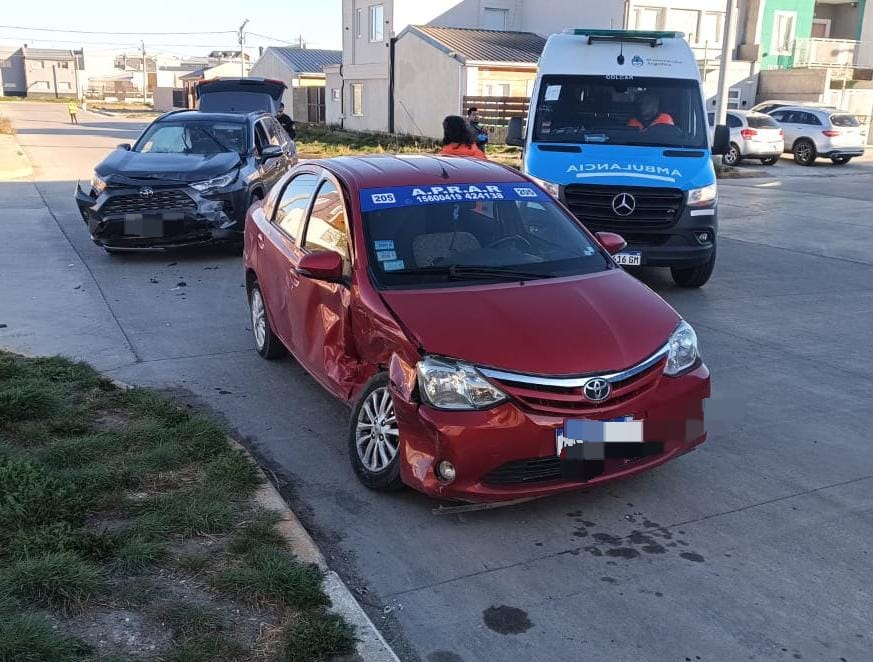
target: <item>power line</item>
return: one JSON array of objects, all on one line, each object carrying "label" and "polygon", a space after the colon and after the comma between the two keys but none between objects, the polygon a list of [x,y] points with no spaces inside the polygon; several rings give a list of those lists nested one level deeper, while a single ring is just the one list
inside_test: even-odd
[{"label": "power line", "polygon": [[88,34],[103,35],[107,34],[118,35],[150,36],[185,35],[236,34],[236,30],[211,31],[173,32],[130,32],[108,31],[91,31],[67,29],[29,27],[23,26],[0,25],[0,28],[4,29],[25,30],[30,31],[77,34]]}]

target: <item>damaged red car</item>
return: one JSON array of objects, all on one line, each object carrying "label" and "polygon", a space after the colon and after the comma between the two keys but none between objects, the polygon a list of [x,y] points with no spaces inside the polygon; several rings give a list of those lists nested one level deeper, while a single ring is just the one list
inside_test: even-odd
[{"label": "damaged red car", "polygon": [[297,165],[269,195],[250,209],[246,223],[244,260],[255,347],[263,358],[277,358],[287,350],[325,388],[352,407],[347,441],[351,464],[365,486],[386,491],[407,485],[435,497],[474,502],[516,500],[581,489],[657,467],[704,442],[703,403],[710,393],[710,375],[700,356],[695,332],[666,302],[618,266],[610,256],[625,246],[621,236],[607,233],[593,235],[561,204],[518,172],[490,162],[421,155],[335,158]]}]

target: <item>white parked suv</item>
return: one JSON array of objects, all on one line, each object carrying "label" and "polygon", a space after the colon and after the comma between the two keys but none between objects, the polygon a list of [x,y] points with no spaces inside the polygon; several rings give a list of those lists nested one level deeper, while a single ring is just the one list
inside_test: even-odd
[{"label": "white parked suv", "polygon": [[[742,159],[758,159],[765,165],[773,165],[777,163],[784,149],[783,131],[775,119],[765,114],[744,110],[728,110],[726,121],[730,131],[730,148],[722,157],[724,164],[731,166],[737,165]],[[714,113],[709,113],[710,126],[714,125]]]},{"label": "white parked suv", "polygon": [[865,140],[859,120],[853,115],[835,109],[809,106],[785,106],[772,111],[770,115],[777,121],[784,132],[785,150],[792,153],[796,163],[810,167],[818,157],[829,158],[834,164],[841,165],[848,163],[852,158],[863,155]]}]

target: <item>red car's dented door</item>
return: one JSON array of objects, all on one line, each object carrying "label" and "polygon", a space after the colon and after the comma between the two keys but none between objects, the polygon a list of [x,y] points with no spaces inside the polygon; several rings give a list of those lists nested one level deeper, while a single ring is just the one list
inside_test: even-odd
[{"label": "red car's dented door", "polygon": [[[351,265],[345,205],[336,185],[330,180],[324,180],[321,185],[313,203],[306,224],[302,255],[322,251],[334,251],[343,257],[343,273],[338,282],[308,277],[298,273],[291,302],[291,324],[294,329],[294,354],[309,372],[336,396],[346,399],[354,387],[359,365],[351,328]],[[293,264],[295,270],[299,265],[299,257]]]}]

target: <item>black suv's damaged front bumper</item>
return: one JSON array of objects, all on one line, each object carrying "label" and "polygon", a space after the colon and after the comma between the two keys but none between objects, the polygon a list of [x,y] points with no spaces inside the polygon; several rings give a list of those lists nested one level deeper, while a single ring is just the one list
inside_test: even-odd
[{"label": "black suv's damaged front bumper", "polygon": [[111,248],[165,248],[217,241],[241,241],[247,202],[246,190],[201,193],[188,186],[112,186],[98,194],[89,186],[78,182],[75,194],[76,203],[93,241],[99,245]]}]

